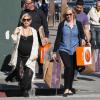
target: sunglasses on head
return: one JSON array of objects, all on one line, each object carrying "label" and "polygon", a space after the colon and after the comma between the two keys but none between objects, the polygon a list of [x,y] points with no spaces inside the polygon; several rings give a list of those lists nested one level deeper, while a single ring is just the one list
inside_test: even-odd
[{"label": "sunglasses on head", "polygon": [[34,3],[32,2],[26,2],[24,3],[28,5]]},{"label": "sunglasses on head", "polygon": [[68,14],[64,14],[67,16],[72,16],[72,13]]},{"label": "sunglasses on head", "polygon": [[32,19],[29,18],[25,19],[25,18],[21,21],[25,22],[26,21],[30,21]]}]

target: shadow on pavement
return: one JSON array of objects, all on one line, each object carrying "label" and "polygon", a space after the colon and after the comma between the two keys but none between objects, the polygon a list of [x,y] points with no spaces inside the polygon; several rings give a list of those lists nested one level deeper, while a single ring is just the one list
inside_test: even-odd
[{"label": "shadow on pavement", "polygon": [[21,97],[21,93],[20,90],[6,90],[5,92],[8,98],[9,97]]},{"label": "shadow on pavement", "polygon": [[85,77],[77,77],[77,79],[81,80],[92,81],[96,81],[94,79]]},{"label": "shadow on pavement", "polygon": [[95,77],[100,78],[100,73],[93,73],[95,74],[91,74],[90,76],[94,76]]},{"label": "shadow on pavement", "polygon": [[1,67],[1,71],[3,72],[7,71],[11,71],[12,69],[12,67],[8,65],[9,62],[11,58],[11,55],[9,53],[5,58]]},{"label": "shadow on pavement", "polygon": [[62,95],[64,90],[65,89],[60,88],[62,89],[55,89],[51,88],[53,89],[36,89],[35,93],[37,93],[34,95],[38,96],[36,95],[45,96],[43,95],[48,96],[49,96],[53,95],[51,96],[56,95]]},{"label": "shadow on pavement", "polygon": [[[64,90],[63,89],[63,88],[58,89],[45,87],[45,84],[43,83],[38,83],[34,85],[37,85],[37,88],[35,88],[35,93],[31,94],[33,93],[29,93],[32,95],[39,96],[47,96],[60,95],[62,94]],[[16,85],[10,85],[4,84],[0,84],[0,97],[22,97],[19,87]]]},{"label": "shadow on pavement", "polygon": [[1,92],[0,97],[17,97],[21,96],[21,94],[18,86],[14,85],[0,84],[1,89],[0,87],[0,94]]}]

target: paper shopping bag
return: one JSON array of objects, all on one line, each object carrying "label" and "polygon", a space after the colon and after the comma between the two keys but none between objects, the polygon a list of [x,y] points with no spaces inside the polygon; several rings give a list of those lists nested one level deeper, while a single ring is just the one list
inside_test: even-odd
[{"label": "paper shopping bag", "polygon": [[76,50],[76,58],[77,66],[90,66],[92,63],[92,58],[91,47],[77,47]]},{"label": "paper shopping bag", "polygon": [[49,48],[50,50],[51,46],[51,43],[49,43],[44,46],[40,46],[39,50],[40,62],[42,65],[44,63],[44,59],[45,55]]},{"label": "paper shopping bag", "polygon": [[94,62],[95,72],[100,72],[100,50],[99,49],[95,49],[93,50]]},{"label": "paper shopping bag", "polygon": [[86,75],[91,74],[95,72],[95,63],[94,59],[95,59],[93,52],[92,53],[92,64],[87,67],[88,66],[85,66],[85,70],[80,73],[81,74]]},{"label": "paper shopping bag", "polygon": [[57,62],[48,60],[48,61],[45,62],[44,67],[45,67],[44,72],[44,80],[46,84],[47,84],[49,88],[60,88],[61,72],[61,62]]}]

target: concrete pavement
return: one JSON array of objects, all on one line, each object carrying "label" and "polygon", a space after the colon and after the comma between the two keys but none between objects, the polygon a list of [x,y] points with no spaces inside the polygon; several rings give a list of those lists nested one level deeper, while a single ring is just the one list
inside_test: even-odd
[{"label": "concrete pavement", "polygon": [[22,97],[12,97],[4,98],[0,98],[0,100],[100,100],[100,96],[98,95],[94,96],[96,95],[92,95],[92,97],[90,94],[91,97],[84,95],[86,96],[78,96],[80,95],[76,96],[65,97],[57,96],[50,96],[46,97],[48,96],[44,96],[30,97],[26,98]]},{"label": "concrete pavement", "polygon": [[[77,91],[76,94],[72,96],[70,96],[66,97],[70,100],[100,100],[100,73],[95,73],[89,76],[90,75],[78,75],[78,81],[74,81],[74,88],[78,90]],[[46,85],[42,79],[35,79],[35,80],[32,86],[33,86],[33,91],[35,86],[36,90],[35,88],[35,96],[34,93],[31,93],[31,96],[28,98],[33,98],[37,100],[39,99],[42,100],[49,99],[47,100],[55,99],[59,98],[59,100],[62,99],[64,99],[64,97],[62,97],[62,89],[58,89],[57,91],[54,89],[50,89],[46,87]],[[6,83],[4,80],[6,76],[5,73],[0,72],[0,93],[2,93],[2,92],[6,94],[4,95],[0,94],[0,98],[1,96],[0,100],[2,99],[3,100],[7,100],[5,99],[9,100],[9,98],[7,99],[6,97],[10,97],[10,100],[12,99],[16,99],[17,97],[21,98],[18,100],[22,100],[24,98],[20,96],[20,92],[19,90],[18,83],[16,82],[10,82]],[[61,83],[63,86],[63,80],[62,78]]]}]

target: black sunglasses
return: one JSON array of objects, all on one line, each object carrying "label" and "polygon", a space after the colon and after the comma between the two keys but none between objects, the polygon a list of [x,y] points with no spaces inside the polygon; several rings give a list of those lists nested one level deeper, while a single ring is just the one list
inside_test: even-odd
[{"label": "black sunglasses", "polygon": [[72,16],[72,13],[68,14],[64,14],[67,16]]},{"label": "black sunglasses", "polygon": [[23,22],[32,20],[30,19],[22,19]]}]

